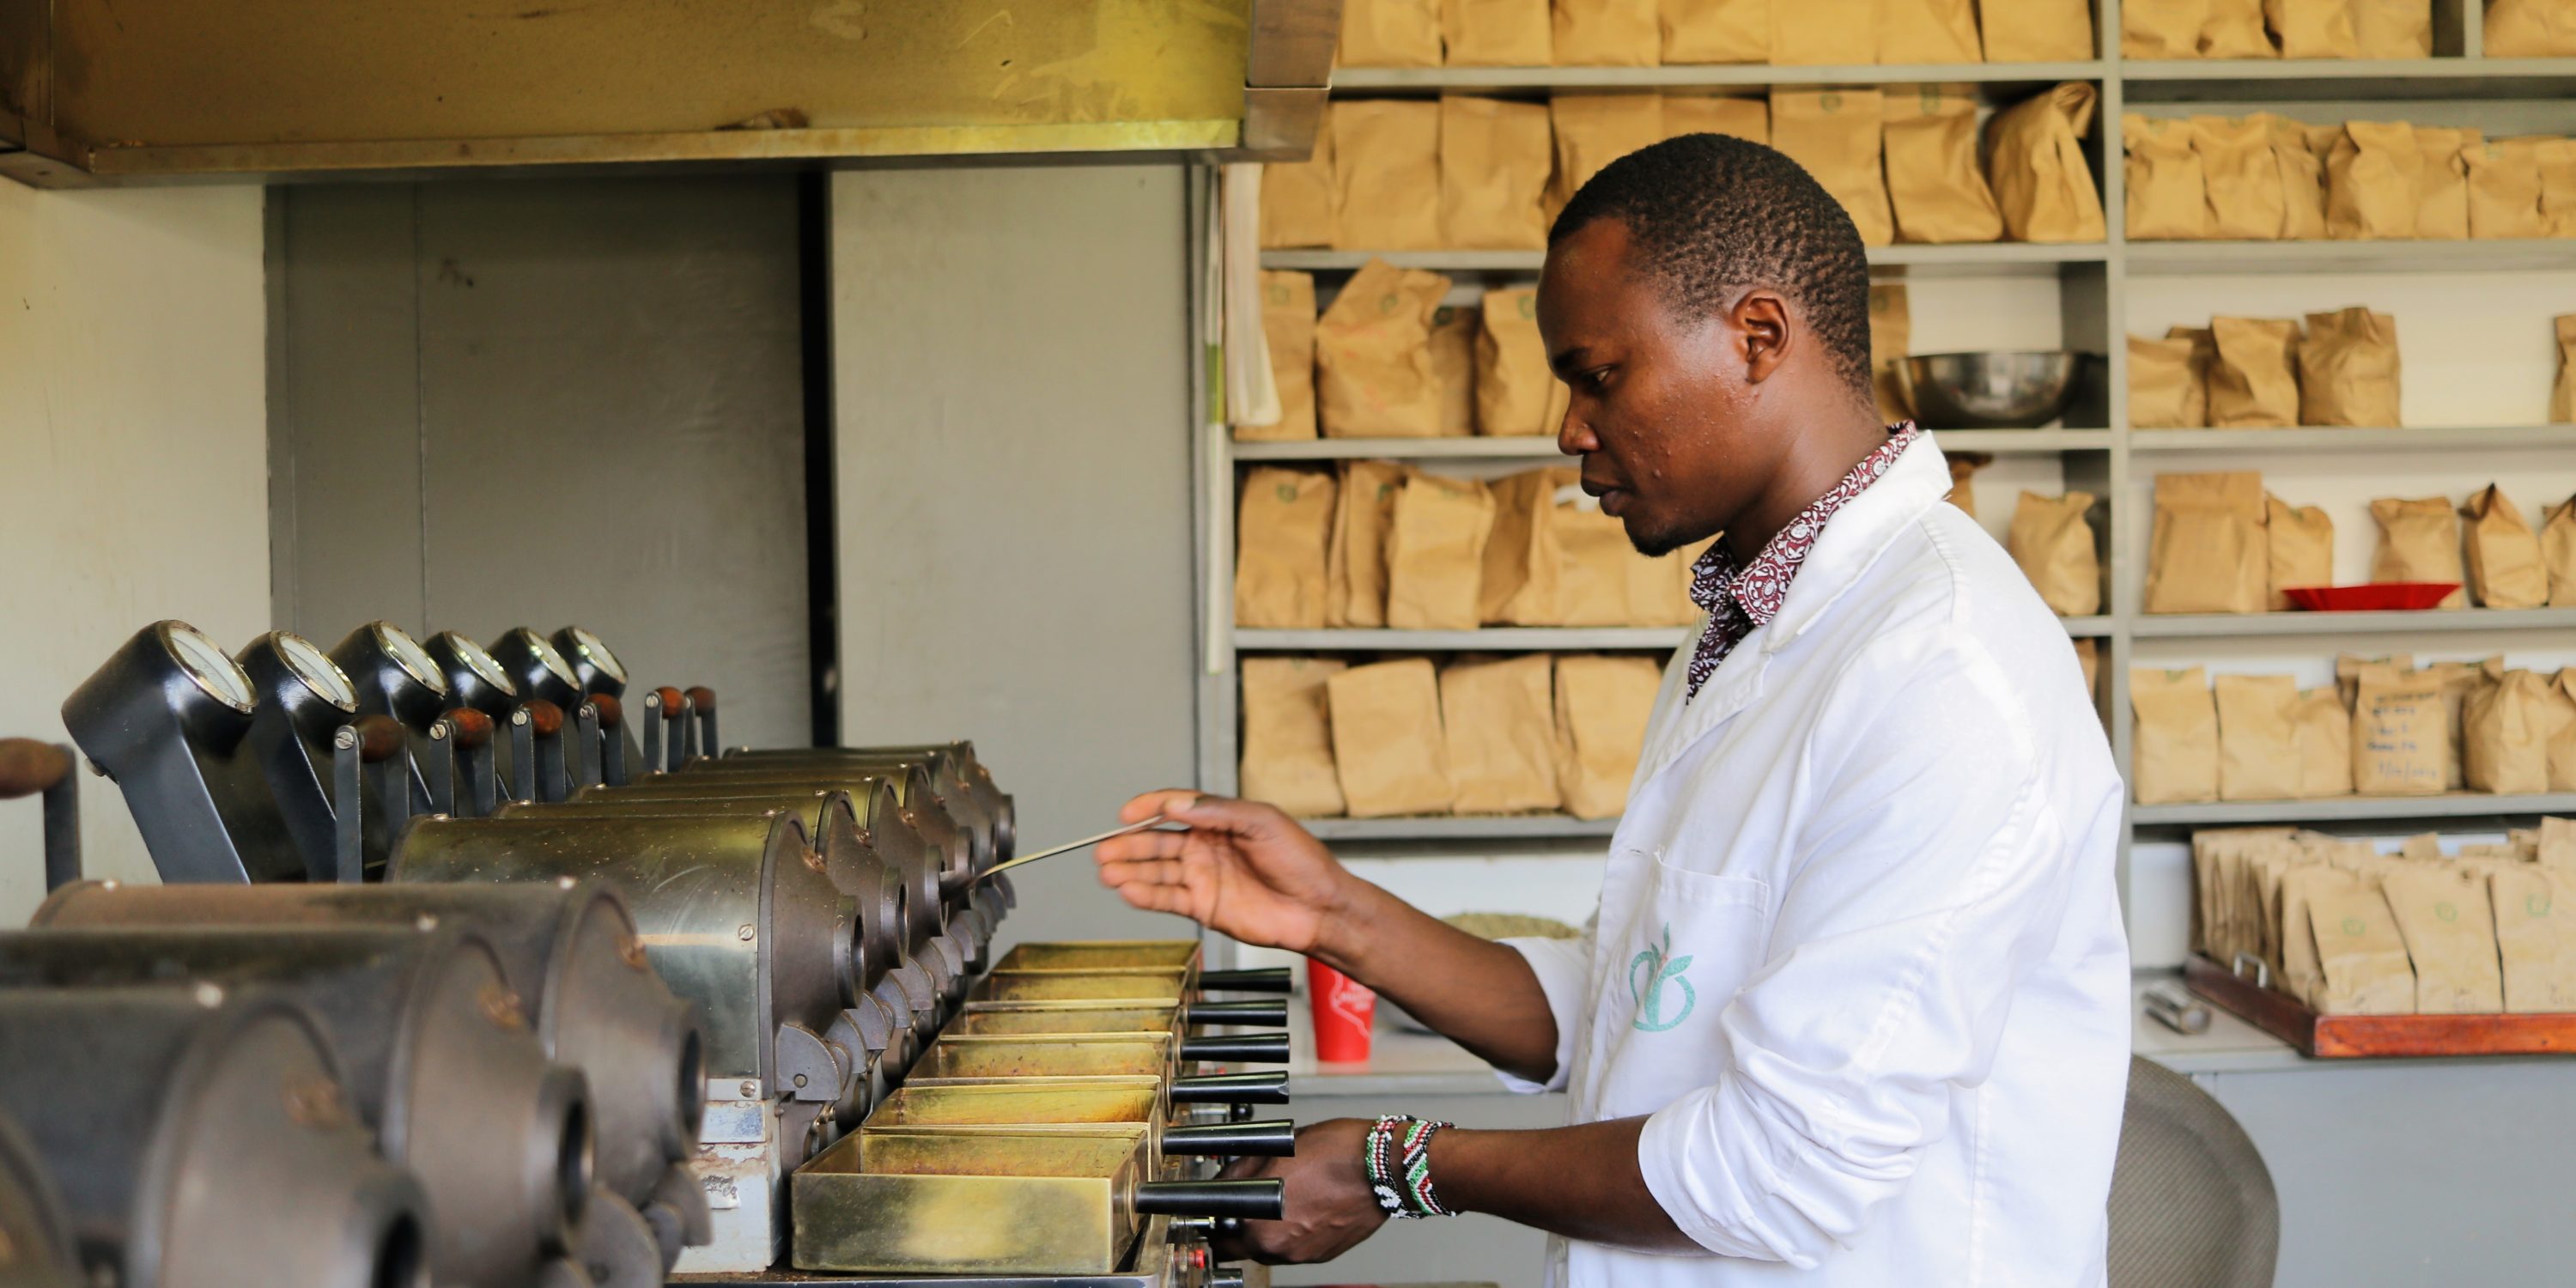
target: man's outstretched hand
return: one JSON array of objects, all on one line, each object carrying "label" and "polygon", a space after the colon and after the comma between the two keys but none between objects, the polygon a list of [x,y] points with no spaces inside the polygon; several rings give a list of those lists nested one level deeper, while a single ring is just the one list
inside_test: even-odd
[{"label": "man's outstretched hand", "polygon": [[1296,1132],[1297,1155],[1289,1158],[1244,1158],[1235,1160],[1221,1174],[1227,1178],[1276,1178],[1285,1182],[1285,1219],[1277,1222],[1246,1221],[1242,1233],[1221,1238],[1215,1251],[1224,1258],[1247,1257],[1268,1264],[1321,1262],[1336,1258],[1373,1234],[1389,1219],[1374,1197],[1363,1166],[1363,1152],[1371,1123],[1369,1119],[1335,1119],[1305,1125]]},{"label": "man's outstretched hand", "polygon": [[1094,852],[1100,880],[1135,908],[1183,915],[1242,942],[1312,954],[1356,884],[1318,840],[1274,806],[1182,790],[1165,790],[1141,794],[1121,809],[1121,822],[1138,823],[1159,813],[1189,830],[1140,832],[1104,841]]}]

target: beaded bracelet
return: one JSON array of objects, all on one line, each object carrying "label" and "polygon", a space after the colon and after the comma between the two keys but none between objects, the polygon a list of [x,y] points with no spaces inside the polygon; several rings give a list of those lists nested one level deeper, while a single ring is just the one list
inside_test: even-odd
[{"label": "beaded bracelet", "polygon": [[1437,1131],[1453,1124],[1390,1114],[1376,1118],[1366,1138],[1363,1155],[1364,1168],[1377,1203],[1391,1219],[1409,1219],[1456,1214],[1438,1202],[1429,1177],[1428,1155],[1431,1138]]}]

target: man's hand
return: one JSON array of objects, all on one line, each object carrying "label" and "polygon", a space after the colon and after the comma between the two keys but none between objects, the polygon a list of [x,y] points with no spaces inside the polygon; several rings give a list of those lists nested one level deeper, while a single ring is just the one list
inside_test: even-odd
[{"label": "man's hand", "polygon": [[1363,1150],[1372,1122],[1364,1119],[1335,1119],[1310,1124],[1297,1131],[1297,1155],[1289,1158],[1242,1158],[1225,1168],[1226,1178],[1280,1178],[1286,1183],[1285,1221],[1246,1221],[1242,1235],[1220,1238],[1214,1248],[1221,1259],[1247,1257],[1268,1264],[1321,1262],[1337,1257],[1375,1233],[1388,1218],[1375,1200],[1365,1173]]},{"label": "man's hand", "polygon": [[1158,814],[1188,826],[1187,832],[1145,832],[1110,839],[1095,849],[1100,881],[1138,909],[1181,914],[1243,942],[1305,953],[1313,952],[1353,881],[1315,838],[1274,806],[1169,789],[1137,796],[1121,810],[1121,822],[1139,823]]}]

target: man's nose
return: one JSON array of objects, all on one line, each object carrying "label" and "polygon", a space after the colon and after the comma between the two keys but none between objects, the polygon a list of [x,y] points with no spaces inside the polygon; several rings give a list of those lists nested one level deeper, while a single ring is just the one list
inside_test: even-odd
[{"label": "man's nose", "polygon": [[1570,400],[1556,433],[1557,446],[1562,454],[1571,456],[1580,455],[1599,450],[1600,444],[1578,402]]}]

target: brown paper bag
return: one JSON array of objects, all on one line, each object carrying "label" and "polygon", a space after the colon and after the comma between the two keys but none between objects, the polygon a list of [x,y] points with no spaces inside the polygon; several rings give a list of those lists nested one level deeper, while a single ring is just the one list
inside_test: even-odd
[{"label": "brown paper bag", "polygon": [[1892,423],[1911,418],[1910,389],[1904,371],[1910,338],[1910,309],[1906,286],[1901,283],[1872,284],[1869,295],[1871,368],[1874,393],[1881,419]]},{"label": "brown paper bag", "polygon": [[2212,320],[2213,362],[2209,377],[2209,419],[2211,426],[2223,428],[2285,427],[2297,424],[2300,407],[2296,357],[2301,335],[2296,320],[2219,317]]},{"label": "brown paper bag", "polygon": [[[2103,208],[2079,140],[2091,129],[2098,93],[2089,83],[2067,82],[2018,106],[1996,113],[1988,125],[1989,175],[2011,240],[2054,243],[2102,241],[2106,236]],[[1991,61],[2015,61],[1995,54],[1998,8],[2035,11],[2056,8],[2063,0],[2014,0],[2009,6],[1989,1],[1984,10],[1988,53]],[[2086,46],[2090,44],[2089,15],[2079,0],[2074,11],[2084,19]]]},{"label": "brown paper bag", "polygon": [[2319,893],[2348,893],[2359,888],[2359,879],[2351,873],[2322,862],[2311,862],[2281,873],[2277,898],[2283,943],[2282,981],[2283,990],[2315,1009],[2324,991],[2325,984],[2316,938],[2311,928],[2309,907]]},{"label": "brown paper bag", "polygon": [[1342,0],[1342,23],[1335,63],[1347,67],[1435,67],[1441,64],[1442,50],[1439,5],[1444,0]]},{"label": "brown paper bag", "polygon": [[2491,58],[2553,57],[2576,56],[2576,11],[2563,0],[2488,0],[2484,15],[2484,54]]},{"label": "brown paper bag", "polygon": [[2506,670],[2498,660],[2486,667],[2486,683],[2477,687],[2468,697],[2463,718],[2463,785],[2470,790],[2503,795],[2544,793],[2549,790],[2549,743],[2558,729],[2558,708],[2551,695],[2554,680],[2524,669]]},{"label": "brown paper bag", "polygon": [[1436,249],[1440,247],[1439,103],[1426,101],[1341,99],[1331,102],[1328,113],[1335,142],[1336,246],[1347,249],[1376,250]]},{"label": "brown paper bag", "polygon": [[2205,394],[2192,367],[2193,343],[2190,339],[2150,339],[2132,335],[2127,338],[2129,358],[2129,420],[2133,429],[2196,428],[2205,424]]},{"label": "brown paper bag", "polygon": [[2401,653],[2378,658],[2349,654],[2339,654],[2336,663],[2336,678],[2341,701],[2348,709],[2356,705],[2359,677],[2365,669],[2376,666],[2390,668],[2400,672],[2414,670],[2413,655]]},{"label": "brown paper bag", "polygon": [[1239,505],[1235,586],[1235,625],[1246,628],[1315,629],[1325,626],[1326,550],[1337,485],[1328,473],[1272,467],[1252,469],[1245,478]]},{"label": "brown paper bag", "polygon": [[2199,666],[2178,670],[2132,669],[2130,686],[2133,712],[2133,779],[2136,802],[2143,805],[2217,800],[2219,785],[2219,737],[2216,710],[2205,672]]},{"label": "brown paper bag", "polygon": [[2296,798],[2301,787],[2301,765],[2294,713],[2299,696],[2294,677],[2285,675],[2219,675],[2213,683],[2219,740],[2219,795],[2222,800],[2274,800]]},{"label": "brown paper bag", "polygon": [[2221,239],[2268,240],[2281,238],[2286,219],[2284,190],[2274,156],[2269,126],[2259,120],[2198,116],[2191,119],[2193,148],[2202,163],[2208,203],[2208,236]]},{"label": "brown paper bag", "polygon": [[2332,585],[2333,526],[2330,517],[2320,507],[2294,507],[2267,493],[2267,536],[2270,596],[2269,611],[2285,611],[2291,606],[2284,591],[2291,587],[2315,587]]},{"label": "brown paper bag", "polygon": [[1661,59],[1664,64],[1727,64],[1770,62],[1772,0],[1663,0],[1660,7]]},{"label": "brown paper bag", "polygon": [[1485,549],[1478,610],[1485,625],[1540,626],[1556,624],[1563,558],[1551,518],[1558,487],[1574,483],[1578,474],[1571,468],[1555,467],[1521,472],[1489,483],[1496,511]]},{"label": "brown paper bag", "polygon": [[1548,0],[1440,0],[1446,63],[1452,66],[1544,67],[1552,62],[1551,7]]},{"label": "brown paper bag", "polygon": [[2421,159],[2417,189],[2416,237],[2428,239],[2466,239],[2469,235],[2469,190],[2466,154],[2469,148],[2483,146],[2483,133],[2475,129],[2446,129],[2418,125],[2414,131]]},{"label": "brown paper bag", "polygon": [[1374,257],[1355,274],[1321,316],[1316,327],[1317,394],[1321,429],[1325,437],[1426,437],[1440,434],[1442,405],[1439,374],[1434,368],[1430,348],[1432,323],[1449,286],[1448,278],[1422,270],[1400,269]]},{"label": "brown paper bag", "polygon": [[2351,0],[2356,37],[2357,57],[2368,59],[2419,59],[2433,56],[2432,0]]},{"label": "brown paper bag", "polygon": [[1485,435],[1551,435],[1556,427],[1545,420],[1549,390],[1556,382],[1548,364],[1535,318],[1536,290],[1525,288],[1487,290],[1478,313],[1480,328],[1476,337],[1475,372],[1476,426]]},{"label": "brown paper bag", "polygon": [[1268,802],[1297,817],[1330,817],[1342,814],[1345,806],[1334,764],[1326,691],[1328,678],[1346,667],[1340,660],[1299,657],[1247,657],[1242,660],[1243,741],[1239,769],[1239,790],[1245,798]]},{"label": "brown paper bag", "polygon": [[2392,427],[2400,425],[2400,363],[2394,316],[2356,307],[2307,315],[2307,332],[2298,349],[2299,421],[2303,425]]},{"label": "brown paper bag", "polygon": [[2509,1013],[2576,1013],[2576,876],[2529,863],[2492,871],[2487,877],[2499,952],[2504,1010]]},{"label": "brown paper bag", "polygon": [[1993,242],[2003,235],[2002,218],[1979,164],[1975,98],[1954,87],[1923,85],[1889,91],[1884,100],[1884,142],[1886,182],[1898,239],[1914,244]]},{"label": "brown paper bag", "polygon": [[1268,357],[1282,412],[1280,420],[1270,425],[1235,425],[1232,436],[1239,441],[1310,440],[1317,436],[1314,378],[1316,307],[1312,276],[1303,272],[1265,271],[1260,274],[1263,328]]},{"label": "brown paper bag", "polygon": [[1606,165],[1627,154],[1663,139],[1660,97],[1649,94],[1558,94],[1549,100],[1555,151],[1555,169],[1549,185],[1546,212],[1550,224],[1579,188]]},{"label": "brown paper bag", "polygon": [[1504,814],[1557,809],[1563,803],[1555,775],[1552,660],[1548,654],[1534,654],[1497,661],[1457,662],[1439,673],[1441,703],[1458,814]]},{"label": "brown paper bag", "polygon": [[1387,581],[1386,539],[1393,522],[1394,499],[1413,469],[1390,461],[1354,461],[1343,466],[1333,527],[1327,553],[1326,627],[1382,628],[1386,625]]},{"label": "brown paper bag", "polygon": [[1552,0],[1552,41],[1554,61],[1559,66],[1653,66],[1659,62],[1661,43],[1658,0]]},{"label": "brown paper bag", "polygon": [[2347,59],[2360,57],[2352,0],[2263,0],[2264,16],[2281,57],[2295,59]]},{"label": "brown paper bag", "polygon": [[2158,120],[2131,113],[2123,115],[2127,236],[2132,240],[2200,239],[2211,236],[2212,217],[2203,159],[2194,144],[2198,126],[2189,120]]},{"label": "brown paper bag", "polygon": [[1443,245],[1456,249],[1545,249],[1547,229],[1542,204],[1553,160],[1548,113],[1545,105],[1462,95],[1443,96],[1439,105],[1439,209]]},{"label": "brown paper bag", "polygon": [[2097,498],[2076,490],[2054,498],[2023,491],[2020,495],[2008,535],[2008,550],[2051,609],[2063,617],[2089,616],[2099,611],[2101,579],[2096,540],[2086,515]]},{"label": "brown paper bag", "polygon": [[2517,507],[2492,484],[2469,498],[2459,511],[2467,521],[2466,570],[2478,604],[2490,608],[2539,608],[2550,600],[2550,578],[2538,538]]},{"label": "brown paper bag", "polygon": [[1628,564],[1629,624],[1644,627],[1696,625],[1704,612],[1689,595],[1693,580],[1693,565],[1711,542],[1704,541],[1657,558],[1649,558],[1631,549]]},{"label": "brown paper bag", "polygon": [[1612,818],[1622,811],[1641,754],[1646,728],[1662,676],[1654,661],[1637,657],[1570,654],[1557,657],[1555,702],[1558,778],[1567,811],[1579,819]]},{"label": "brown paper bag", "polygon": [[2313,1004],[2320,1014],[2411,1014],[2417,1011],[2416,982],[2405,943],[2397,929],[2388,901],[2377,884],[2366,882],[2350,890],[2321,890],[2311,895],[2308,905],[2310,925],[2325,985]]},{"label": "brown paper bag", "polygon": [[2558,352],[2558,367],[2552,390],[2548,420],[2552,423],[2565,423],[2576,419],[2576,315],[2562,315],[2553,319]]},{"label": "brown paper bag", "polygon": [[1884,0],[1877,53],[1880,64],[1937,64],[1976,63],[1984,60],[1972,0]]},{"label": "brown paper bag", "polygon": [[2541,209],[2542,186],[2538,145],[2533,140],[2504,140],[2463,147],[2463,157],[2468,171],[2470,236],[2480,239],[2513,239],[2546,237],[2550,229]]},{"label": "brown paper bag", "polygon": [[2354,789],[2362,795],[2436,795],[2445,790],[2446,767],[2453,759],[2449,720],[2444,710],[2441,679],[2427,672],[2400,672],[2388,667],[2366,666],[2358,672],[2352,741]]},{"label": "brown paper bag", "polygon": [[2414,237],[2422,156],[2410,125],[2402,122],[2354,121],[2347,122],[2327,161],[2328,196],[2327,217],[2330,237],[2363,240]]},{"label": "brown paper bag", "polygon": [[2297,796],[2306,799],[2350,795],[2353,790],[2351,745],[2352,717],[2334,688],[2329,686],[2299,692],[2293,713],[2299,767]]},{"label": "brown paper bag", "polygon": [[1567,627],[1613,627],[1633,624],[1629,598],[1631,565],[1644,560],[1629,543],[1622,521],[1601,511],[1597,502],[1571,483],[1558,487],[1549,519],[1561,557],[1557,614],[1551,625]]},{"label": "brown paper bag", "polygon": [[1400,630],[1465,630],[1477,627],[1484,545],[1493,519],[1493,500],[1482,482],[1415,474],[1399,490],[1387,539],[1388,589],[1387,626]]},{"label": "brown paper bag", "polygon": [[2278,53],[2265,29],[2263,0],[2211,0],[2198,43],[2200,57],[2207,59],[2257,59],[2277,57]]},{"label": "brown paper bag", "polygon": [[1946,455],[1952,485],[1945,499],[1972,519],[1978,517],[1973,482],[1973,474],[1993,462],[1992,454],[1968,452],[1953,452]]},{"label": "brown paper bag", "polygon": [[2490,902],[2477,873],[2449,864],[2408,863],[2392,868],[2381,882],[2416,975],[2418,1014],[2491,1014],[2503,1011],[2498,953]]},{"label": "brown paper bag", "polygon": [[2129,59],[2154,60],[2189,59],[2198,57],[2198,37],[2209,7],[2209,0],[2128,0],[2121,6],[2122,56]]},{"label": "brown paper bag", "polygon": [[2553,138],[2539,141],[2535,148],[2541,182],[2540,203],[2542,217],[2550,236],[2560,238],[2576,237],[2576,140]]},{"label": "brown paper bag", "polygon": [[1806,169],[1849,213],[1865,245],[1882,246],[1893,243],[1894,227],[1881,161],[1883,94],[1878,89],[1774,90],[1770,99],[1772,145]]},{"label": "brown paper bag", "polygon": [[1479,327],[1478,313],[1467,308],[1444,305],[1435,310],[1429,342],[1430,356],[1440,402],[1439,433],[1443,436],[1471,436],[1474,432],[1474,349]]},{"label": "brown paper bag", "polygon": [[2086,61],[2096,57],[2090,5],[2084,0],[1981,0],[1979,14],[1984,56],[1990,62]]},{"label": "brown paper bag", "polygon": [[1323,248],[1337,245],[1335,160],[1329,111],[1317,128],[1313,152],[1306,161],[1265,164],[1262,168],[1259,215],[1259,244],[1261,248]]},{"label": "brown paper bag", "polygon": [[1771,62],[1776,65],[1855,65],[1879,62],[1880,30],[1887,0],[1775,0],[1772,9]]},{"label": "brown paper bag", "polygon": [[[2445,790],[2457,792],[2465,785],[2464,750],[2466,735],[2466,709],[2469,698],[2488,684],[2485,665],[2467,662],[2434,662],[2422,669],[2441,686],[2449,739],[2444,782]],[[2501,655],[2489,659],[2493,669],[2499,673],[2504,669]]]},{"label": "brown paper bag", "polygon": [[1664,95],[1660,112],[1666,139],[1694,133],[1713,133],[1739,138],[1768,146],[1770,138],[1768,103],[1765,99],[1716,95]]},{"label": "brown paper bag", "polygon": [[2144,611],[2151,613],[2254,613],[2264,611],[2268,598],[2268,549],[2264,529],[2264,501],[2260,474],[2248,473],[2163,474],[2156,476],[2149,570],[2144,595]]},{"label": "brown paper bag", "polygon": [[1357,818],[1449,813],[1454,802],[1434,668],[1428,660],[1415,658],[1355,667],[1331,675],[1327,682],[1329,713],[1337,773],[1349,816]]},{"label": "brown paper bag", "polygon": [[2100,650],[2097,640],[2090,638],[2072,640],[2082,673],[2087,696],[2098,707],[2100,703],[2099,672],[2100,664]]},{"label": "brown paper bag", "polygon": [[[2415,499],[2381,498],[2371,501],[2371,513],[2381,529],[2381,538],[2372,564],[2372,582],[2436,582],[2465,584],[2460,531],[2455,511],[2445,497]],[[2456,591],[2441,601],[2439,608],[2466,607],[2465,593]]]},{"label": "brown paper bag", "polygon": [[2538,539],[2549,586],[2548,607],[2576,607],[2576,497],[2548,507]]},{"label": "brown paper bag", "polygon": [[2166,338],[2191,341],[2192,387],[2186,394],[2191,419],[2198,425],[2209,425],[2209,385],[2218,360],[2214,329],[2174,326],[2167,329]]},{"label": "brown paper bag", "polygon": [[2326,238],[2324,158],[2308,147],[2306,126],[2270,113],[2255,113],[2245,119],[2264,122],[2283,196],[2282,238],[2314,240]]},{"label": "brown paper bag", "polygon": [[2548,713],[2545,724],[2550,731],[2547,749],[2548,780],[2550,792],[2576,791],[2576,668],[2562,668],[2551,680],[2546,694]]}]

